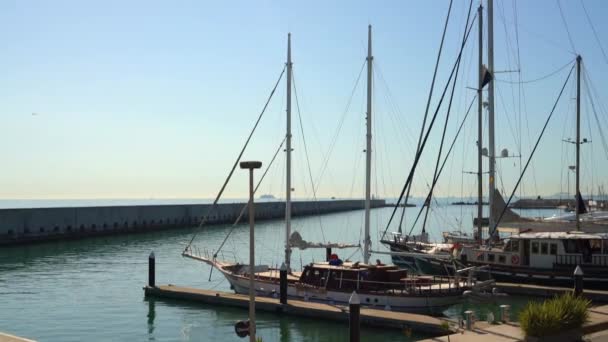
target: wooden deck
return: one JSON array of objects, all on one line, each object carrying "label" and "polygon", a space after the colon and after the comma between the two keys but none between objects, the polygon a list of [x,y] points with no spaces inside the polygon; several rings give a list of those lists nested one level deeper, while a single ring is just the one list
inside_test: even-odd
[{"label": "wooden deck", "polygon": [[34,342],[36,341],[32,340],[16,336],[0,332],[0,342]]},{"label": "wooden deck", "polygon": [[[445,334],[446,330],[442,325],[442,320],[430,316],[377,309],[361,308],[360,325],[398,329],[408,329],[427,334],[436,335]],[[348,307],[296,300],[289,300],[286,305],[280,304],[279,299],[263,297],[256,297],[256,310],[273,312],[311,318],[344,322],[348,322]],[[144,286],[146,296],[162,298],[180,299],[213,305],[218,305],[248,308],[249,296],[225,292],[167,285],[154,287]]]}]

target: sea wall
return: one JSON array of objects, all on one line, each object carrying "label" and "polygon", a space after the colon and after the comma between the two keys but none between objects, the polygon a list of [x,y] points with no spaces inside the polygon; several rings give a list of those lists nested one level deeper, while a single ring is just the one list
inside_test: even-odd
[{"label": "sea wall", "polygon": [[[245,203],[218,204],[215,208],[210,204],[118,206],[43,208],[19,209],[0,209],[0,245],[8,245],[50,240],[72,239],[95,235],[109,235],[195,226],[205,219],[208,224],[226,224],[235,222]],[[364,209],[364,200],[330,200],[326,201],[292,201],[292,217],[303,216]],[[284,217],[285,202],[259,202],[255,204],[255,220],[279,219]],[[372,200],[372,209],[385,206],[385,200]],[[248,218],[247,210],[241,221],[247,222]]]}]

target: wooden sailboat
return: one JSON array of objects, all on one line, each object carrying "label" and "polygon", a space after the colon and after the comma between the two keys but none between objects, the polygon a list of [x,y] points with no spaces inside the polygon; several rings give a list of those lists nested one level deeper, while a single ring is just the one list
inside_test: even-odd
[{"label": "wooden sailboat", "polygon": [[[363,306],[377,306],[400,311],[438,313],[445,307],[461,302],[464,291],[475,290],[488,283],[475,283],[471,278],[449,277],[423,277],[412,274],[393,265],[370,264],[370,196],[372,128],[372,34],[370,25],[368,30],[367,85],[366,185],[365,214],[365,227],[363,253],[363,262],[344,262],[335,259],[328,262],[312,263],[305,266],[302,272],[296,272],[290,266],[291,247],[294,247],[291,241],[290,211],[291,207],[291,141],[291,119],[291,78],[292,68],[290,35],[288,39],[287,68],[287,146],[286,227],[285,258],[283,269],[288,269],[288,297],[329,303],[346,304],[353,291],[358,291]],[[255,290],[258,296],[276,296],[280,290],[279,269],[263,265],[255,266],[253,270],[246,264],[221,262],[207,253],[199,253],[192,245],[183,251],[183,256],[204,262],[219,270],[226,278],[237,293],[249,293],[249,274],[255,273]]]}]

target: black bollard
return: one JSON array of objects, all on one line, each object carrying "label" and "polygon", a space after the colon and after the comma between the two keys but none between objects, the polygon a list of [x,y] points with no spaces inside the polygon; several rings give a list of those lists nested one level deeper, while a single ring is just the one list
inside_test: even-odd
[{"label": "black bollard", "polygon": [[287,268],[284,262],[281,266],[280,271],[280,303],[283,304],[287,304],[287,290],[288,289],[287,282]]},{"label": "black bollard", "polygon": [[326,250],[326,261],[328,261],[329,262],[331,257],[332,251],[331,247],[327,247]]},{"label": "black bollard", "polygon": [[360,300],[355,290],[353,292],[349,300],[349,315],[350,337],[350,342],[360,342]]},{"label": "black bollard", "polygon": [[154,252],[151,252],[150,256],[149,254],[149,270],[148,274],[149,278],[148,285],[151,287],[155,287],[155,257]]},{"label": "black bollard", "polygon": [[574,294],[578,296],[579,294],[580,296],[583,292],[583,279],[584,273],[578,264],[574,272]]}]

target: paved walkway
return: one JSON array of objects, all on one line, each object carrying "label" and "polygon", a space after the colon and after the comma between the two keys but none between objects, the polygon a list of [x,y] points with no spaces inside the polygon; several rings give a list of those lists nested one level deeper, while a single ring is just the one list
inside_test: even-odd
[{"label": "paved walkway", "polygon": [[0,342],[36,342],[33,340],[27,339],[12,335],[0,332]]}]

